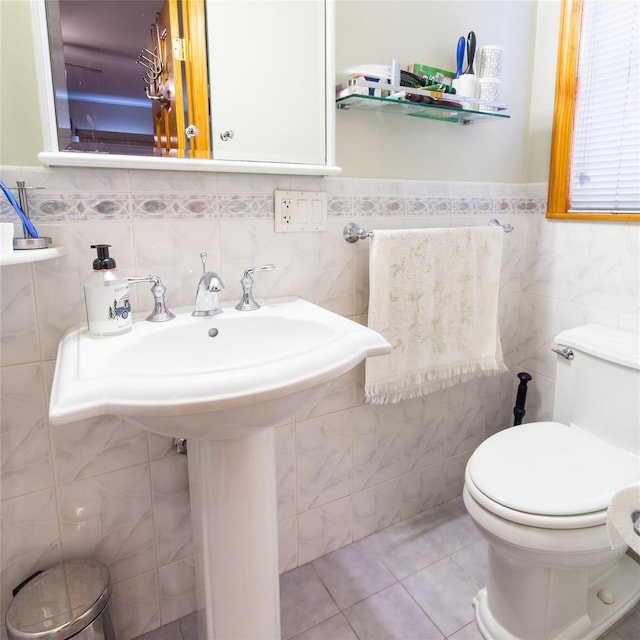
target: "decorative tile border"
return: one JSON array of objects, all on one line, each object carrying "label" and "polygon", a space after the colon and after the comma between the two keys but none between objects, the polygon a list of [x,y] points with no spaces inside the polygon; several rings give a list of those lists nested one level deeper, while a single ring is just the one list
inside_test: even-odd
[{"label": "decorative tile border", "polygon": [[354,214],[361,216],[366,216],[370,215],[377,216],[402,216],[406,215],[406,199],[399,196],[388,197],[382,196],[361,196],[354,199]]},{"label": "decorative tile border", "polygon": [[328,216],[350,216],[354,215],[354,197],[347,195],[334,195],[328,194]]},{"label": "decorative tile border", "polygon": [[217,218],[219,214],[218,200],[217,196],[208,194],[203,195],[181,194],[170,193],[157,195],[133,194],[132,199],[132,214],[134,219],[150,220],[157,219],[194,219]]},{"label": "decorative tile border", "polygon": [[[53,222],[67,222],[109,220],[130,220],[130,198],[128,194],[83,194],[71,194],[37,193],[30,195],[29,201],[30,217],[36,222],[46,223]],[[0,222],[16,222],[17,218],[8,203],[3,202],[0,208]]]},{"label": "decorative tile border", "polygon": [[452,202],[453,206],[452,214],[457,215],[490,214],[495,214],[495,203],[494,199],[487,197],[464,197],[462,198],[454,198]]},{"label": "decorative tile border", "polygon": [[[127,195],[104,196],[100,195],[53,195],[31,204],[31,215],[34,222],[75,222],[105,220],[218,219],[254,218],[258,219],[271,218],[274,214],[273,201],[271,196],[207,195],[193,195],[185,197],[173,194],[143,195],[133,195],[130,202]],[[546,200],[522,198],[436,198],[414,197],[337,196],[328,198],[328,215],[334,217],[367,216],[398,217],[492,215],[509,214],[544,214]],[[0,207],[0,222],[17,222],[9,205]]]},{"label": "decorative tile border", "polygon": [[236,194],[234,195],[224,194],[219,196],[221,217],[226,218],[236,218],[245,217],[264,218],[273,217],[274,214],[273,195],[258,195]]},{"label": "decorative tile border", "polygon": [[130,199],[128,194],[111,194],[98,193],[94,194],[38,194],[33,200],[31,207],[32,217],[43,222],[69,221],[124,220],[130,219]]},{"label": "decorative tile border", "polygon": [[[392,180],[375,181],[366,179],[336,178],[325,184],[328,195],[328,216],[344,217],[357,216],[401,217],[524,214],[544,214],[546,200],[544,185],[533,184],[469,183]],[[147,193],[33,192],[30,196],[30,210],[34,222],[74,222],[106,220],[219,219],[258,218],[263,219],[272,217],[274,213],[273,195],[269,183],[260,186],[260,192],[190,193],[168,192]],[[17,221],[8,203],[3,200],[0,204],[0,222]],[[236,185],[242,191],[243,182],[240,176],[237,182],[229,181],[227,187]]]}]

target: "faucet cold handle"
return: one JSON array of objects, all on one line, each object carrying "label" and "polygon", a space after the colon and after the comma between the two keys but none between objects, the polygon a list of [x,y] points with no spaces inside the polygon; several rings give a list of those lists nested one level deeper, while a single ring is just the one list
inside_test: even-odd
[{"label": "faucet cold handle", "polygon": [[235,307],[236,310],[247,311],[259,309],[260,305],[255,300],[252,293],[253,279],[252,274],[258,271],[270,271],[275,269],[275,264],[267,264],[260,266],[253,266],[246,269],[240,282],[241,282],[243,289],[242,297],[239,303]]},{"label": "faucet cold handle", "polygon": [[250,278],[254,272],[261,271],[270,271],[276,269],[275,265],[270,263],[265,265],[259,266],[253,266],[246,269],[244,273],[243,279]]}]

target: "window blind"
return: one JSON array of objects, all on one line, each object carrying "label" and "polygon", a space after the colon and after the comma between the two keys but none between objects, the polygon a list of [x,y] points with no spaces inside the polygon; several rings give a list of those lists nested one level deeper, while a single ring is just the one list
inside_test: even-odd
[{"label": "window blind", "polygon": [[578,64],[578,84],[574,117],[574,135],[569,195],[570,210],[590,212],[619,212],[640,211],[640,86],[639,3],[635,0],[585,0],[584,5]]}]

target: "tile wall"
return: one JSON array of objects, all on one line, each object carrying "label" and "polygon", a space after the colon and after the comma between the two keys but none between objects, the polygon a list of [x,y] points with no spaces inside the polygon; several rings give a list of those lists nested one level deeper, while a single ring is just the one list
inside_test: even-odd
[{"label": "tile wall", "polygon": [[[45,189],[31,191],[32,217],[40,232],[66,247],[68,255],[52,261],[2,268],[0,273],[2,409],[1,454],[2,561],[0,614],[3,622],[12,587],[32,572],[68,558],[96,556],[111,568],[113,587],[113,614],[120,640],[128,640],[193,611],[195,601],[186,458],[175,453],[170,439],[148,434],[111,417],[52,428],[47,423],[47,400],[55,363],[56,345],[64,329],[84,319],[82,282],[93,260],[89,244],[108,243],[121,271],[128,275],[158,274],[168,287],[169,308],[192,304],[201,269],[200,252],[208,252],[208,268],[218,271],[226,285],[223,300],[239,300],[241,272],[250,265],[273,262],[278,269],[256,276],[256,299],[296,294],[358,321],[366,321],[368,290],[368,242],[349,244],[342,239],[343,224],[354,220],[366,228],[483,225],[493,216],[517,228],[505,238],[500,301],[501,334],[508,374],[478,380],[416,400],[388,406],[362,405],[362,366],[339,379],[319,404],[303,408],[290,423],[276,427],[281,571],[288,570],[461,494],[465,462],[475,447],[491,433],[511,424],[518,370],[532,372],[526,419],[550,417],[554,361],[548,349],[558,330],[587,321],[631,328],[638,327],[640,228],[629,224],[551,222],[544,219],[544,185],[534,185],[165,173],[3,167],[0,180],[11,187],[18,178]],[[276,189],[327,190],[329,197],[328,231],[319,233],[274,234],[272,191]],[[140,312],[151,308],[151,295],[144,285],[136,289],[131,302]],[[15,219],[2,201],[0,223]]]}]

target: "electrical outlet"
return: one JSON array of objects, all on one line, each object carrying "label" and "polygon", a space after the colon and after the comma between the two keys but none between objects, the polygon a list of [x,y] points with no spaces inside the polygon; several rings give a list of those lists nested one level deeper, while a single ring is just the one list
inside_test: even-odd
[{"label": "electrical outlet", "polygon": [[293,200],[289,198],[282,198],[281,203],[280,222],[284,225],[290,225],[293,221],[293,212],[294,208],[293,204]]},{"label": "electrical outlet", "polygon": [[275,232],[323,231],[327,230],[327,194],[323,192],[286,191],[274,190]]}]

